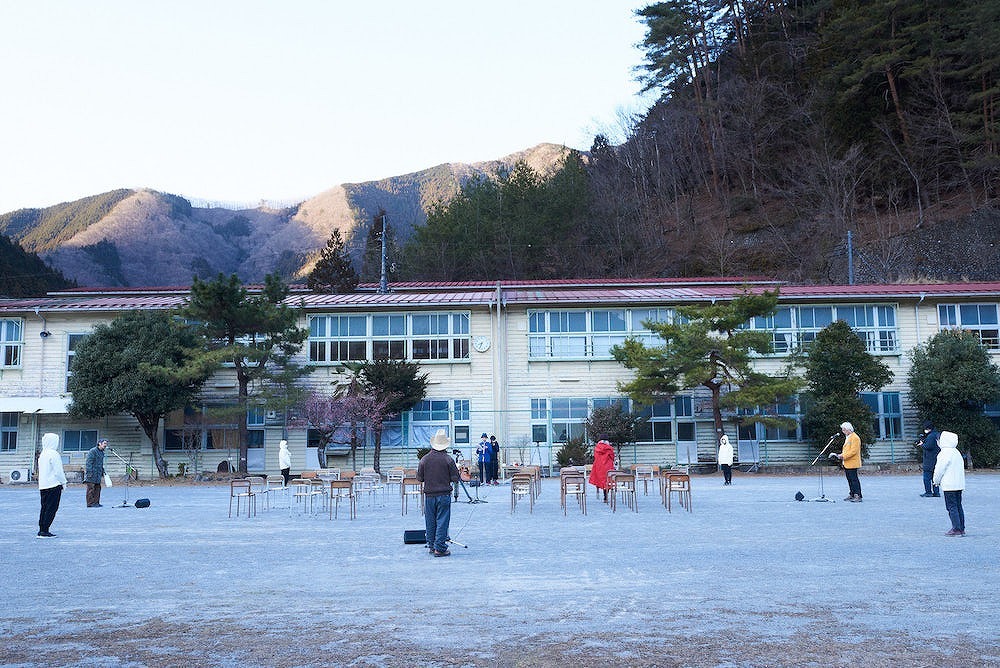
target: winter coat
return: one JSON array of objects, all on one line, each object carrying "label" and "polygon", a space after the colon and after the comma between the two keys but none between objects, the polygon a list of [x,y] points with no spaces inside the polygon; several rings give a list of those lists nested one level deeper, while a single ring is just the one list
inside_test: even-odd
[{"label": "winter coat", "polygon": [[483,464],[488,463],[492,461],[492,454],[493,452],[491,443],[487,440],[481,440],[476,450],[478,457],[478,463]]},{"label": "winter coat", "polygon": [[861,466],[861,439],[856,433],[852,432],[847,435],[842,451],[843,458],[842,462],[845,469],[859,469]]},{"label": "winter coat", "polygon": [[84,480],[85,483],[102,484],[103,478],[105,472],[104,465],[105,452],[96,446],[88,450],[85,461]]},{"label": "winter coat", "polygon": [[729,442],[728,438],[720,439],[720,444],[718,454],[718,461],[719,465],[727,465],[732,466],[734,459],[734,452],[732,444]]},{"label": "winter coat", "polygon": [[290,453],[287,446],[287,442],[279,446],[278,461],[279,467],[278,465],[279,470],[291,468],[291,460]]},{"label": "winter coat", "polygon": [[42,439],[42,449],[38,459],[38,469],[37,474],[40,491],[67,484],[67,479],[64,472],[61,456],[58,451],[58,436],[47,432]]},{"label": "winter coat", "polygon": [[924,471],[932,471],[935,467],[938,454],[940,450],[938,443],[940,432],[936,430],[931,430],[924,438],[922,445],[923,454],[922,467]]},{"label": "winter coat", "polygon": [[594,451],[594,460],[589,481],[592,484],[601,489],[608,489],[607,472],[614,468],[614,450],[610,443],[604,440],[600,440],[595,446]]},{"label": "winter coat", "polygon": [[933,475],[934,484],[940,486],[941,491],[956,491],[965,490],[964,460],[957,448],[958,436],[954,433],[946,431],[941,431],[938,441],[940,451],[937,457]]},{"label": "winter coat", "polygon": [[433,449],[419,460],[416,474],[416,478],[423,483],[423,491],[426,496],[439,496],[452,494],[452,483],[460,482],[460,475],[456,463],[446,452]]}]

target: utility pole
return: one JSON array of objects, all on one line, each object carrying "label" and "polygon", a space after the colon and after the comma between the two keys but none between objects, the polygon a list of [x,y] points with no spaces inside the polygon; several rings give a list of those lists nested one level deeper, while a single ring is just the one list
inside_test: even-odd
[{"label": "utility pole", "polygon": [[847,232],[847,244],[848,266],[848,273],[849,285],[854,285],[855,282],[854,277],[853,254],[852,233],[849,229]]},{"label": "utility pole", "polygon": [[388,294],[387,267],[387,223],[386,216],[384,213],[381,217],[382,226],[381,239],[381,257],[380,280],[378,294]]}]

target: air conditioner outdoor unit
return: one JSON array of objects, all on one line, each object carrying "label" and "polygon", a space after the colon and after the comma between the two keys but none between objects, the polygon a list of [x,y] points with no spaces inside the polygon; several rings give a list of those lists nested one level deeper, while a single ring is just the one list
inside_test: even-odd
[{"label": "air conditioner outdoor unit", "polygon": [[20,482],[26,483],[29,482],[29,468],[16,468],[9,471],[9,482],[15,483]]},{"label": "air conditioner outdoor unit", "polygon": [[278,411],[270,410],[265,412],[265,419],[270,420],[276,420],[280,417]]}]

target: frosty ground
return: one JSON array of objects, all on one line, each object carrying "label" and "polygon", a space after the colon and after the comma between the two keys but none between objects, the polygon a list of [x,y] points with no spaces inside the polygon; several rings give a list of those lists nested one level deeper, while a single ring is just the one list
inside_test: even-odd
[{"label": "frosty ground", "polygon": [[586,517],[572,505],[564,518],[556,479],[546,479],[533,513],[522,500],[512,515],[508,486],[482,488],[483,504],[454,504],[451,537],[462,543],[449,558],[431,558],[421,546],[403,544],[403,530],[424,528],[418,508],[403,516],[396,496],[360,502],[357,519],[305,516],[287,509],[258,510],[256,518],[228,518],[228,485],[143,486],[129,490],[129,499],[150,498],[149,509],[115,508],[125,497],[120,485],[104,491],[103,508],[86,510],[82,485],[69,487],[52,528],[57,539],[37,539],[38,492],[34,486],[0,486],[0,553],[3,565],[0,665],[9,666],[805,666],[1000,666],[1000,567],[1000,473],[970,472],[966,494],[967,538],[949,538],[943,499],[922,499],[919,474],[862,476],[864,503],[845,503],[846,482],[831,471],[822,489],[833,502],[795,502],[797,490],[811,500],[821,494],[817,476],[735,475],[733,487],[722,487],[720,476],[693,476],[693,513],[665,511],[654,492],[639,496],[638,513],[611,510],[591,494]]}]

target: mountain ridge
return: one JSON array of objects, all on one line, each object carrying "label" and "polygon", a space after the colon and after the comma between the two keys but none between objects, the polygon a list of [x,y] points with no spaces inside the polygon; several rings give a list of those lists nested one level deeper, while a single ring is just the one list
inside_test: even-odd
[{"label": "mountain ridge", "polygon": [[478,175],[492,176],[522,160],[541,174],[552,173],[570,149],[553,144],[541,144],[497,159],[473,163],[444,163],[414,172],[373,181],[337,184],[291,207],[276,209],[264,205],[250,209],[193,206],[187,198],[146,188],[120,189],[40,209],[22,209],[0,215],[0,230],[79,285],[98,287],[140,287],[189,284],[193,276],[207,278],[219,273],[235,273],[244,281],[254,282],[275,271],[293,280],[306,275],[334,229],[340,230],[353,257],[361,257],[372,217],[383,208],[398,239],[406,239],[414,227],[425,222],[428,208],[455,195],[466,180]]}]

